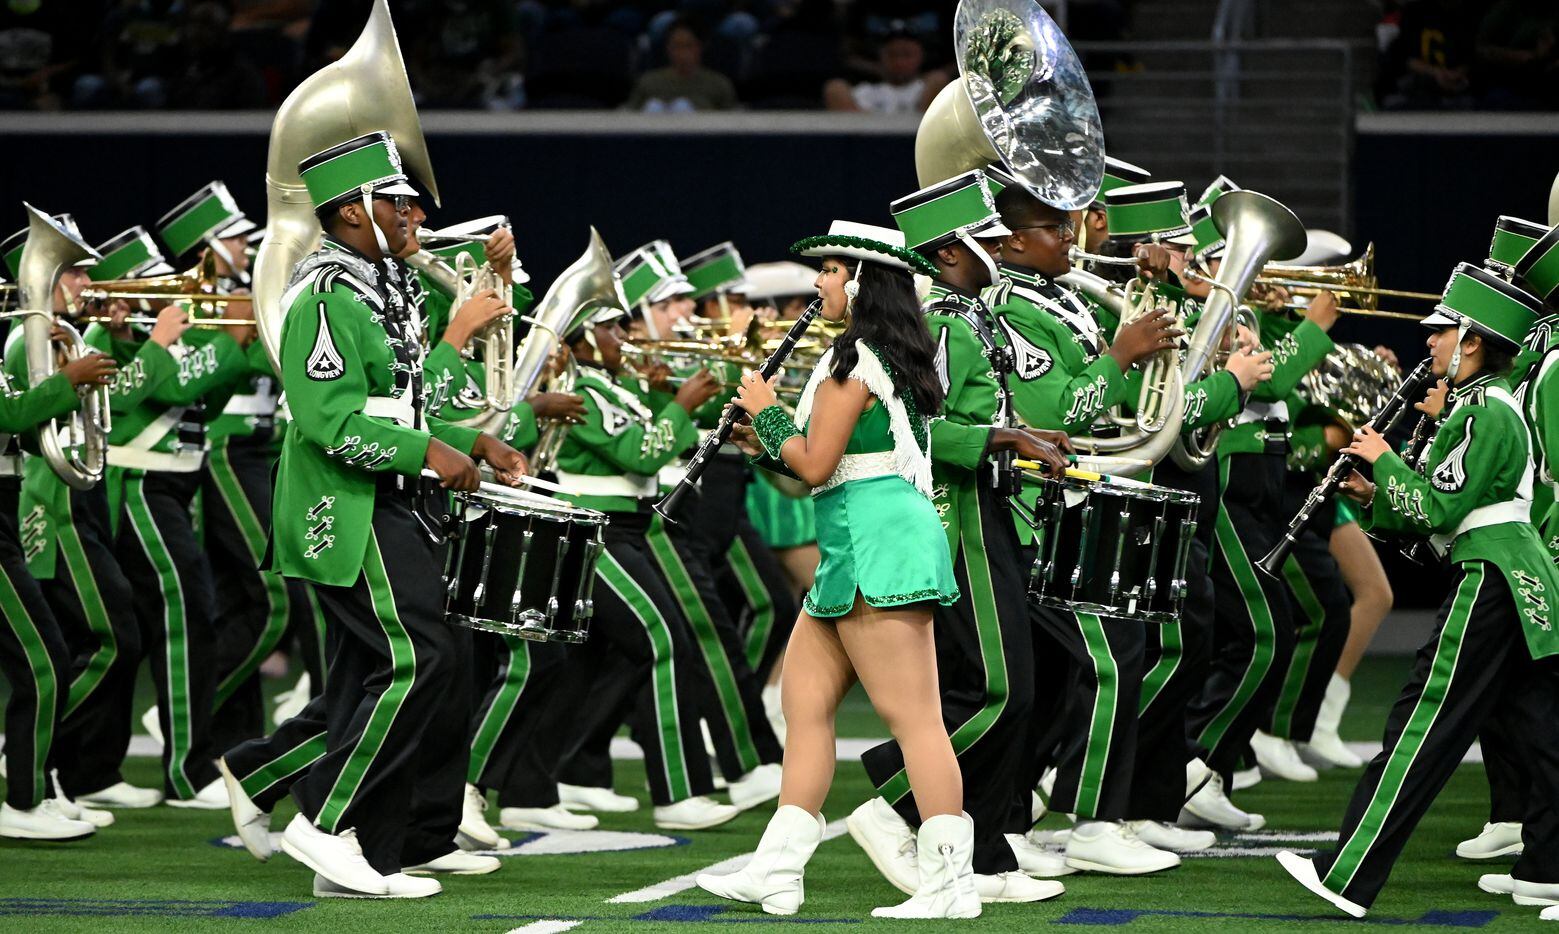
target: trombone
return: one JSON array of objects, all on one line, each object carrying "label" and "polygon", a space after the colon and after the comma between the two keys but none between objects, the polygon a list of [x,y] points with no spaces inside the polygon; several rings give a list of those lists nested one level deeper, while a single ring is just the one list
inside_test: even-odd
[{"label": "trombone", "polygon": [[[1276,263],[1268,264],[1255,281],[1258,285],[1280,286],[1300,295],[1313,295],[1323,292],[1331,292],[1339,297],[1339,313],[1359,316],[1419,321],[1423,315],[1382,310],[1378,307],[1380,298],[1385,297],[1439,302],[1441,294],[1381,288],[1375,270],[1375,247],[1371,243],[1359,257],[1347,263],[1332,265],[1305,266]],[[1346,306],[1340,303],[1343,296],[1353,297],[1355,304]]]},{"label": "trombone", "polygon": [[[191,306],[191,318],[194,326],[214,326],[237,327],[256,325],[256,320],[203,316],[194,315],[194,309],[253,301],[253,295],[217,291],[208,264],[180,273],[154,277],[107,280],[90,284],[79,292],[71,305],[120,300],[139,303],[146,309],[151,302],[174,303],[184,302]],[[156,316],[139,315],[126,317],[124,323],[145,326],[155,325]],[[83,323],[113,324],[113,318],[105,315],[93,315],[77,319]]]}]

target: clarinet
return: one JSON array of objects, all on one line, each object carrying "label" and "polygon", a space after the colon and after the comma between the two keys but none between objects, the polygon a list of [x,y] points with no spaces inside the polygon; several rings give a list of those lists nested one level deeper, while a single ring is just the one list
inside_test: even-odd
[{"label": "clarinet", "polygon": [[[1257,567],[1271,577],[1277,578],[1287,557],[1303,532],[1324,504],[1335,494],[1342,484],[1363,462],[1358,456],[1344,453],[1339,455],[1321,482],[1308,495],[1300,509],[1290,522],[1283,536],[1270,552],[1256,563]],[[1406,376],[1395,393],[1366,424],[1383,435],[1391,431],[1409,408],[1424,392],[1432,376],[1431,360],[1425,359]]]},{"label": "clarinet", "polygon": [[[745,413],[734,404],[727,407],[718,424],[703,441],[689,460],[686,474],[669,493],[654,505],[654,511],[669,523],[676,524],[675,514],[682,499],[697,483],[712,457],[728,439],[738,418]],[[766,381],[779,371],[822,308],[821,298],[813,301],[801,314],[783,339],[759,370],[759,375]]]}]

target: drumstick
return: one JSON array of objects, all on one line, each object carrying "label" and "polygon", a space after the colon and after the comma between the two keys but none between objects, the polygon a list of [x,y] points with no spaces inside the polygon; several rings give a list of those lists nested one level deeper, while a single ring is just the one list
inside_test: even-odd
[{"label": "drumstick", "polygon": [[[1095,483],[1103,483],[1124,488],[1145,489],[1157,489],[1151,484],[1117,476],[1072,468],[1067,468],[1065,472],[1066,478]],[[1045,467],[1037,462],[1022,460],[1014,460],[1013,466],[1027,470],[1043,472]]]}]

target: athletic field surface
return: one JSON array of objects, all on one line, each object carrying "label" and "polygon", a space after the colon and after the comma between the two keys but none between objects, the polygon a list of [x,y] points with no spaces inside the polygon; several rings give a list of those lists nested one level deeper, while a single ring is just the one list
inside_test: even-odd
[{"label": "athletic field surface", "polygon": [[[443,877],[444,894],[421,902],[314,899],[310,872],[280,852],[263,865],[236,846],[228,812],[157,809],[117,812],[118,822],[87,841],[48,845],[0,841],[0,930],[39,932],[118,931],[474,931],[549,934],[566,931],[656,933],[827,927],[823,930],[894,929],[987,931],[1254,932],[1338,931],[1340,925],[1441,932],[1544,930],[1537,911],[1476,889],[1479,874],[1508,871],[1512,859],[1471,862],[1454,857],[1455,843],[1478,832],[1487,818],[1487,788],[1480,764],[1464,763],[1419,828],[1380,899],[1365,921],[1348,920],[1289,879],[1272,857],[1279,849],[1314,850],[1330,843],[1359,771],[1329,771],[1309,785],[1269,780],[1233,796],[1238,804],[1267,816],[1267,830],[1223,835],[1214,851],[1187,857],[1181,868],[1148,877],[1068,876],[1060,899],[1029,905],[987,905],[982,919],[966,922],[908,922],[871,919],[870,908],[903,900],[844,832],[843,819],[871,793],[858,760],[845,758],[825,812],[831,834],[807,869],[806,902],[797,916],[783,919],[706,895],[693,884],[695,874],[717,864],[739,865],[755,844],[772,807],[767,804],[718,829],[693,833],[659,832],[652,824],[638,760],[617,761],[616,788],[642,799],[638,813],[603,816],[599,830],[582,833],[504,833],[513,843],[499,872],[479,877]],[[1411,660],[1405,657],[1375,657],[1357,675],[1343,737],[1377,744],[1386,713]],[[885,732],[858,692],[841,715],[839,736],[867,739]],[[157,785],[155,759],[131,757],[125,776],[135,784]],[[273,830],[281,830],[294,812],[285,804],[274,815]],[[1041,826],[1060,829],[1066,820],[1052,814]],[[847,753],[862,742],[841,741]]]}]

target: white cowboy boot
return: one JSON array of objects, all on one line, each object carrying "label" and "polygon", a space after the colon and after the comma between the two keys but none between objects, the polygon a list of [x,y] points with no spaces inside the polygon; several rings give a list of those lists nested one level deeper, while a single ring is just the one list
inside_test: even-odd
[{"label": "white cowboy boot", "polygon": [[764,912],[777,915],[794,915],[804,900],[804,867],[822,841],[824,819],[793,805],[783,805],[778,808],[768,824],[754,854],[746,866],[734,873],[719,875],[706,873],[697,876],[696,883],[706,891],[724,898],[761,905]]},{"label": "white cowboy boot", "polygon": [[896,906],[874,908],[873,917],[911,919],[947,918],[960,919],[979,917],[981,911],[980,896],[976,890],[972,868],[973,824],[967,814],[959,815],[937,815],[923,822],[917,837],[919,884],[917,891],[909,900]]}]

